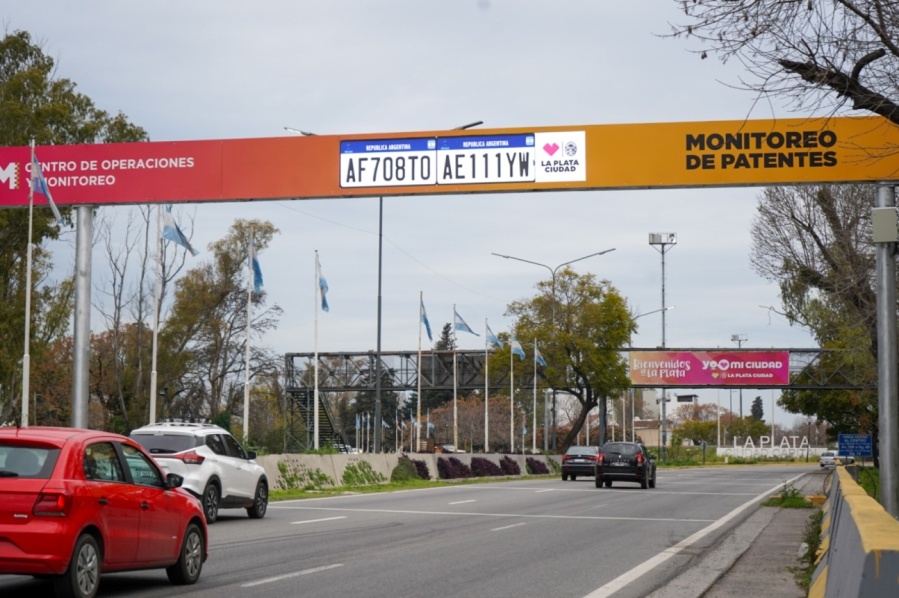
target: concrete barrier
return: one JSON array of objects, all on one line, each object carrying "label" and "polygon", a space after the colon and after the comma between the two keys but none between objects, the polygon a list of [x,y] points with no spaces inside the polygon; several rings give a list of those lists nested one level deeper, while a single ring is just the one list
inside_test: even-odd
[{"label": "concrete barrier", "polygon": [[852,476],[842,467],[837,466],[823,511],[821,544],[818,552],[816,568],[808,594],[809,598],[877,597],[899,597],[899,522],[891,516],[853,480]]},{"label": "concrete barrier", "polygon": [[[348,485],[348,481],[361,479],[373,484],[389,482],[392,473],[399,461],[401,454],[391,453],[376,454],[285,454],[260,456],[256,460],[266,471],[270,488],[274,490],[313,488],[332,488]],[[452,457],[469,466],[472,458],[484,458],[499,466],[501,459],[508,457],[518,463],[522,476],[528,476],[526,462],[528,458],[544,463],[549,471],[553,471],[552,461],[560,465],[560,457],[539,455],[474,454],[464,453],[444,454],[422,453],[408,453],[404,455],[414,461],[422,461],[426,464],[431,480],[438,479],[437,459]]]}]

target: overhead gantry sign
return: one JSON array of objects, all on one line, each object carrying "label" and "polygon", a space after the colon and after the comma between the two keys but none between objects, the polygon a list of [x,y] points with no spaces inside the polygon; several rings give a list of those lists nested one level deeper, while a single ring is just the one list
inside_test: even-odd
[{"label": "overhead gantry sign", "polygon": [[[442,131],[411,133],[52,146],[39,146],[36,151],[57,205],[105,205],[168,202],[199,202],[542,191],[746,186],[810,183],[873,182],[894,179],[899,171],[899,129],[880,117],[730,121],[541,127],[468,131]],[[6,147],[0,149],[0,207],[27,207],[30,175],[30,147]]]}]

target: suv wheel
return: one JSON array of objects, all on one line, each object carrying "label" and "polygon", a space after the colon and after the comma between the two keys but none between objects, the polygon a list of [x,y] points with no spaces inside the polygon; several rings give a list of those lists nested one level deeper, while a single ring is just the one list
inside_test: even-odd
[{"label": "suv wheel", "polygon": [[220,493],[218,486],[213,482],[208,482],[204,490],[202,500],[202,505],[207,524],[215,523],[219,511]]},{"label": "suv wheel", "polygon": [[260,480],[257,485],[254,497],[253,506],[246,509],[249,517],[252,519],[260,519],[264,517],[267,511],[268,493],[267,486],[264,481]]}]

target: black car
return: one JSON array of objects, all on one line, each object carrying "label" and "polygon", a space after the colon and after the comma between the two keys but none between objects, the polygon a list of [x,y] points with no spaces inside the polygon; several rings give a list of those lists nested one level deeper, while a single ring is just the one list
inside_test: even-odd
[{"label": "black car", "polygon": [[582,446],[576,445],[570,447],[562,457],[561,472],[562,481],[567,480],[570,476],[573,482],[578,475],[583,476],[593,476],[595,467],[599,453],[599,447],[595,446]]},{"label": "black car", "polygon": [[607,442],[601,449],[595,465],[595,486],[599,488],[604,485],[611,488],[613,481],[625,481],[639,483],[643,489],[656,487],[656,465],[654,457],[643,444],[632,442]]}]

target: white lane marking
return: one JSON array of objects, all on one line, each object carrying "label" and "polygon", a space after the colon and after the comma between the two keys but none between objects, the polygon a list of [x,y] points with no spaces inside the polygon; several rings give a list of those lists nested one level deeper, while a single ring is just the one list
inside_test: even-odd
[{"label": "white lane marking", "polygon": [[710,519],[662,518],[594,516],[546,515],[528,515],[511,513],[479,513],[451,511],[423,511],[384,509],[347,508],[325,507],[313,507],[291,506],[292,507],[281,507],[286,510],[306,510],[367,513],[383,513],[409,515],[442,515],[480,517],[514,518],[561,520],[595,520],[665,522],[680,523],[710,523],[716,520]]},{"label": "white lane marking", "polygon": [[334,564],[305,570],[288,574],[281,575],[263,579],[247,583],[241,585],[241,587],[247,588],[275,582],[300,576],[327,570],[343,566],[343,564]]},{"label": "white lane marking", "polygon": [[346,518],[346,516],[337,516],[335,517],[326,518],[311,520],[297,521],[291,522],[292,525],[296,525],[321,522],[337,520]]},{"label": "white lane marking", "polygon": [[452,505],[463,504],[467,503],[476,502],[476,500],[472,499],[468,499],[470,500],[465,500],[448,503],[448,504]]},{"label": "white lane marking", "polygon": [[536,490],[535,493],[553,492],[556,490],[552,489],[545,489],[541,490]]},{"label": "white lane marking", "polygon": [[499,531],[508,529],[520,526],[526,525],[526,523],[523,522],[519,523],[513,524],[506,526],[491,529],[490,531]]},{"label": "white lane marking", "polygon": [[761,500],[773,492],[798,479],[806,474],[803,473],[785,482],[779,483],[774,487],[746,502],[715,522],[681,541],[587,595],[583,598],[606,598],[649,572],[709,534],[727,523],[749,507],[757,504]]}]

